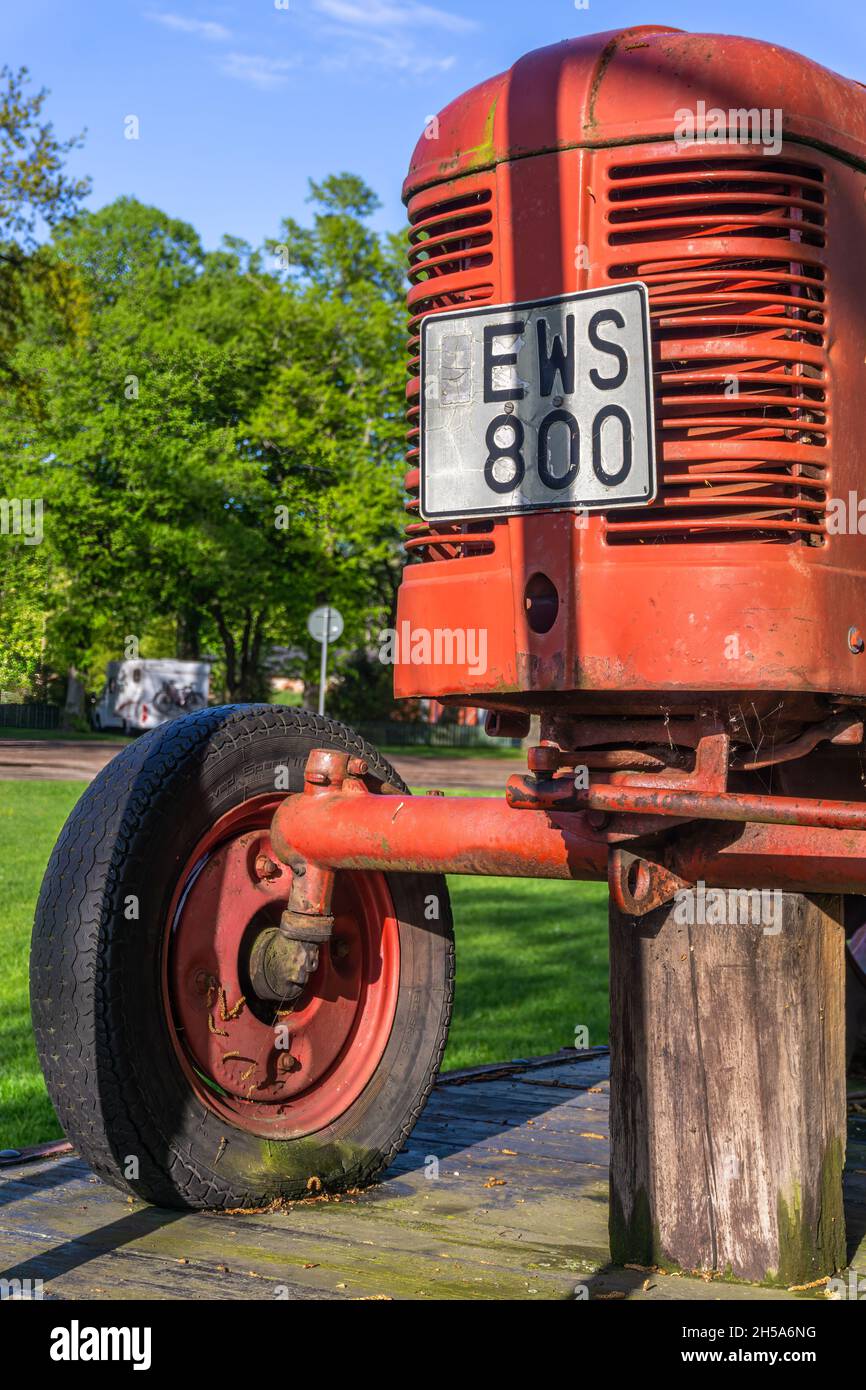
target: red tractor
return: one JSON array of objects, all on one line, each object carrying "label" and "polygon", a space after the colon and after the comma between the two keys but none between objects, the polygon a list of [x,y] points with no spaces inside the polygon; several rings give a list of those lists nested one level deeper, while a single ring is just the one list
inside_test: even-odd
[{"label": "red tractor", "polygon": [[404,191],[409,214],[408,557],[396,615],[396,694],[485,707],[489,733],[522,737],[540,715],[540,740],[501,798],[412,798],[392,767],[350,730],[312,714],[258,705],[200,711],[157,729],[113,760],[80,801],[55,847],[39,902],[33,948],[33,1014],[43,1069],[60,1120],[99,1176],[160,1205],[236,1208],[305,1194],[312,1177],[331,1190],[368,1182],[387,1165],[415,1123],[438,1071],[451,1013],[454,954],[446,872],[609,880],[611,899],[611,1246],[614,1259],[723,1271],[747,1278],[817,1278],[844,1264],[844,914],[855,927],[866,884],[864,761],[866,574],[858,488],[866,379],[862,250],[866,237],[866,104],[860,87],[787,50],[755,41],[646,26],[545,47],[452,102],[418,142]]}]

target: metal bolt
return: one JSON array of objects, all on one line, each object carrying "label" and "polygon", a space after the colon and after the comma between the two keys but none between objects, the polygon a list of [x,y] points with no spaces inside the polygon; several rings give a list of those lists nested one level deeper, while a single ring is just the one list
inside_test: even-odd
[{"label": "metal bolt", "polygon": [[555,408],[560,408],[563,404],[563,397],[557,396],[553,398],[552,403]]},{"label": "metal bolt", "polygon": [[848,642],[849,650],[855,654],[861,654],[866,646],[863,636],[858,627],[854,626],[850,626],[848,633]]},{"label": "metal bolt", "polygon": [[271,859],[266,854],[262,853],[257,856],[255,863],[255,871],[258,878],[266,880],[272,880],[280,876],[281,871],[280,866]]},{"label": "metal bolt", "polygon": [[291,1073],[299,1069],[301,1064],[297,1057],[289,1053],[282,1053],[277,1060],[277,1070],[286,1073]]},{"label": "metal bolt", "polygon": [[362,777],[366,775],[369,769],[369,764],[365,759],[358,757],[353,757],[348,760],[347,767],[347,775],[355,777]]},{"label": "metal bolt", "polygon": [[530,771],[537,773],[552,773],[559,769],[562,756],[561,750],[557,747],[547,744],[542,744],[530,749],[528,753],[528,764]]},{"label": "metal bolt", "polygon": [[431,796],[440,797],[444,796],[444,791],[437,789],[429,789],[425,792],[427,796]]},{"label": "metal bolt", "polygon": [[513,413],[514,409],[514,403],[509,401],[505,403],[504,408],[504,413],[509,414]]}]

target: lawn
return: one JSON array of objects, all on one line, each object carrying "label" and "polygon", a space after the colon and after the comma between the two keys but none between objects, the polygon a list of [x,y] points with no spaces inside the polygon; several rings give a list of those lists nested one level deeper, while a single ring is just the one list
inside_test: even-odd
[{"label": "lawn", "polygon": [[61,826],[86,785],[81,782],[0,781],[0,1147],[15,1147],[57,1137],[58,1126],[44,1088],[30,1028],[27,965],[33,912],[44,867]]},{"label": "lawn", "polygon": [[[388,759],[408,755],[436,760],[446,759],[463,760],[478,758],[506,759],[525,763],[526,755],[523,749],[500,743],[490,742],[473,745],[452,747],[441,745],[411,744],[395,745],[385,744],[377,746],[379,752]],[[32,729],[24,727],[0,726],[0,739],[80,741],[106,741],[123,745],[131,740],[121,730],[93,731],[65,731],[58,729]],[[300,707],[301,697],[293,692],[278,692],[269,697],[269,703],[286,707]]]},{"label": "lawn", "polygon": [[[457,937],[457,991],[451,1035],[445,1059],[446,1069],[551,1051],[573,1042],[577,1027],[585,1027],[592,1045],[607,1040],[607,885],[454,877],[449,881]],[[59,1129],[43,1086],[30,1030],[27,983],[27,960],[32,915],[44,866],[63,821],[85,786],[79,782],[0,782],[0,1147],[17,1147],[57,1137]]]}]

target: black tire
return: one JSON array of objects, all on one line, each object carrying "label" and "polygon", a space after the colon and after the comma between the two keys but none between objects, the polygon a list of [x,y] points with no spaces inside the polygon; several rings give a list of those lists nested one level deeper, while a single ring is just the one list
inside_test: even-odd
[{"label": "black tire", "polygon": [[[313,747],[348,749],[367,759],[374,774],[406,790],[396,773],[367,743],[340,724],[305,711],[271,706],[234,706],[202,710],[151,731],[116,756],[88,788],[69,817],[50,858],[36,910],[31,959],[31,1007],[40,1062],[60,1123],[96,1173],[116,1186],[158,1205],[191,1208],[263,1207],[275,1199],[305,1196],[313,1176],[329,1191],[370,1182],[390,1161],[406,1140],[433,1086],[446,1041],[452,1002],[454,958],[450,908],[444,878],[427,875],[389,875],[387,881],[399,929],[400,973],[394,1022],[374,1078],[344,1113],[314,1135],[284,1140],[264,1139],[231,1124],[203,1103],[184,1074],[172,1042],[162,997],[160,959],[167,912],[179,877],[202,832],[233,807],[274,788],[274,767],[288,767],[290,792],[302,789],[305,758]],[[424,907],[432,892],[440,899],[439,921],[426,921]],[[129,894],[139,897],[139,920],[130,923],[123,913]]]}]

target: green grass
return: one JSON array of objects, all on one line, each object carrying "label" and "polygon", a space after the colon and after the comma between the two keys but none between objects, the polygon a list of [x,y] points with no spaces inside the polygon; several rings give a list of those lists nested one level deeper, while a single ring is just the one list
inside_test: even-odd
[{"label": "green grass", "polygon": [[[377,750],[389,759],[408,755],[436,760],[443,759],[465,760],[475,758],[498,758],[525,763],[526,755],[523,749],[486,743],[475,746],[448,747],[424,745],[381,745]],[[131,739],[119,729],[102,731],[67,731],[0,726],[0,741],[5,738],[19,740],[103,741],[126,743]],[[303,704],[300,694],[288,691],[275,693],[269,697],[269,703],[286,707],[299,707]]]},{"label": "green grass", "polygon": [[454,1018],[444,1064],[446,1069],[547,1053],[575,1042],[575,1028],[585,1025],[591,1046],[608,1041],[607,950],[607,885],[537,880],[461,877],[449,878],[457,948],[457,977]]},{"label": "green grass", "polygon": [[33,913],[44,868],[62,824],[86,785],[81,782],[0,781],[0,1147],[18,1147],[57,1137],[60,1131],[41,1078],[30,1025],[27,966]]},{"label": "green grass", "polygon": [[[457,942],[457,991],[451,1035],[445,1058],[446,1069],[548,1052],[574,1042],[575,1027],[585,1026],[593,1046],[607,1040],[607,885],[461,877],[449,879]],[[42,1082],[30,1028],[27,979],[29,943],[33,912],[44,868],[60,827],[86,784],[79,782],[0,782],[0,1147],[19,1147],[57,1137],[60,1131]]]}]

